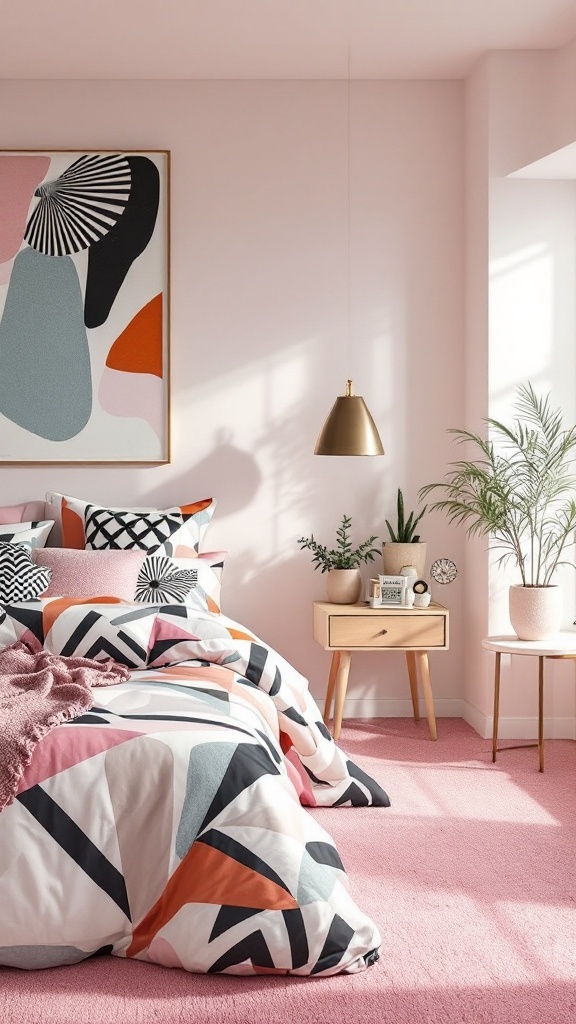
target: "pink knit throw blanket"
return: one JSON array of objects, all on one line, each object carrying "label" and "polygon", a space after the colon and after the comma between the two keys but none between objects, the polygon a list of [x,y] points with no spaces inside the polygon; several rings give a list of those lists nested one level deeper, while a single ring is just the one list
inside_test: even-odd
[{"label": "pink knit throw blanket", "polygon": [[111,659],[101,662],[87,658],[58,656],[45,651],[33,652],[24,644],[18,642],[0,651],[0,811],[14,800],[24,770],[30,762],[37,743],[51,730],[61,723],[73,719],[92,707],[92,687],[112,685],[128,678],[129,670]]}]

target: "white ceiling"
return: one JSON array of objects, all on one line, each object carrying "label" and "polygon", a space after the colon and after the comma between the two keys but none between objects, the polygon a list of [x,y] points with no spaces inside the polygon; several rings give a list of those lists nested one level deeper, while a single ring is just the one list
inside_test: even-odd
[{"label": "white ceiling", "polygon": [[544,49],[561,47],[576,36],[576,0],[0,0],[0,78],[56,78],[318,79],[347,78],[349,54],[351,78],[418,79],[463,78],[484,52],[500,49]]}]

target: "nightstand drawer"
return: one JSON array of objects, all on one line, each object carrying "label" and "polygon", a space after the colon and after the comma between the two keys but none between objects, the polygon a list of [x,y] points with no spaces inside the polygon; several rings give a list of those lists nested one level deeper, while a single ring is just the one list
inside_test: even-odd
[{"label": "nightstand drawer", "polygon": [[407,614],[379,614],[373,612],[368,615],[344,615],[330,614],[329,619],[329,646],[347,649],[360,648],[429,648],[446,646],[446,616],[441,614],[436,615],[432,614],[419,616]]}]

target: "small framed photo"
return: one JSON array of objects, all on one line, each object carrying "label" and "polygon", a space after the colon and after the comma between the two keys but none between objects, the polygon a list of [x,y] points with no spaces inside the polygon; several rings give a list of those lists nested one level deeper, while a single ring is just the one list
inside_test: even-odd
[{"label": "small framed photo", "polygon": [[406,604],[407,579],[405,576],[397,575],[379,575],[380,587],[380,596],[382,605],[396,605],[400,606]]}]

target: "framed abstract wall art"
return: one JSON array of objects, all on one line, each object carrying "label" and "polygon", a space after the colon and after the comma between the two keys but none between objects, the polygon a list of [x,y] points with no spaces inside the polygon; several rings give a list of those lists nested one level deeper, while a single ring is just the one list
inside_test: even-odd
[{"label": "framed abstract wall art", "polygon": [[170,155],[168,151],[0,151],[0,463],[165,463],[169,461],[169,197]]}]

